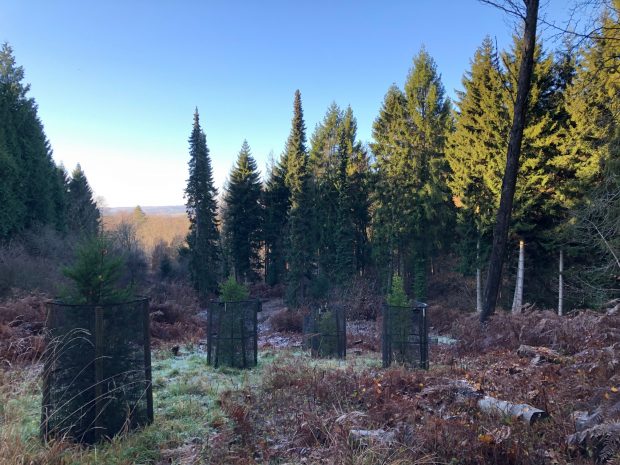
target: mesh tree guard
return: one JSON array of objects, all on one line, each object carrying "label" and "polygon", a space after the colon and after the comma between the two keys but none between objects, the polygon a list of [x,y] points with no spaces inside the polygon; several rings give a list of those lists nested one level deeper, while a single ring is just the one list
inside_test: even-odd
[{"label": "mesh tree guard", "polygon": [[257,366],[258,343],[257,332],[257,313],[261,308],[261,300],[249,300],[245,301],[226,302],[211,301],[208,312],[207,349],[207,362],[215,367],[222,365],[238,368],[248,368]]},{"label": "mesh tree guard", "polygon": [[328,307],[314,307],[309,315],[304,316],[303,329],[304,334],[305,346],[310,349],[313,357],[335,357],[343,359],[346,357],[346,318],[344,308],[340,306],[332,306]]},{"label": "mesh tree guard", "polygon": [[47,307],[47,347],[44,359],[43,392],[41,434],[45,439],[66,437],[82,443],[93,444],[105,438],[109,438],[121,432],[151,423],[153,419],[153,405],[151,377],[150,328],[149,322],[148,299],[140,299],[130,302],[97,306],[87,305],[70,305],[51,301]]},{"label": "mesh tree guard", "polygon": [[408,366],[428,369],[428,332],[426,312],[427,307],[425,303],[417,302],[410,306],[396,306],[384,305],[383,312],[382,353],[383,367],[387,368],[394,362]]}]

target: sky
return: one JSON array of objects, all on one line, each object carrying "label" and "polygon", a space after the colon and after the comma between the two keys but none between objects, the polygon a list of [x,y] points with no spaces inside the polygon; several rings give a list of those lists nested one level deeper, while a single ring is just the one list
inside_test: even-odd
[{"label": "sky", "polygon": [[[351,105],[358,122],[358,139],[370,142],[372,125],[390,84],[403,85],[414,57],[424,46],[437,63],[447,95],[453,98],[474,53],[486,35],[495,38],[500,48],[508,47],[514,24],[500,11],[475,0],[269,1],[112,0],[95,2],[79,0],[0,0],[0,41],[11,44],[17,63],[25,68],[25,81],[31,84],[30,97],[34,97],[57,163],[62,163],[70,171],[80,162],[96,196],[108,207],[176,205],[184,204],[183,192],[188,175],[188,143],[194,110],[197,106],[211,155],[216,185],[221,188],[246,138],[263,174],[271,152],[277,158],[284,148],[291,124],[294,91],[300,88],[308,139],[330,104]],[[542,13],[552,20],[566,14],[564,0],[546,0]]]}]

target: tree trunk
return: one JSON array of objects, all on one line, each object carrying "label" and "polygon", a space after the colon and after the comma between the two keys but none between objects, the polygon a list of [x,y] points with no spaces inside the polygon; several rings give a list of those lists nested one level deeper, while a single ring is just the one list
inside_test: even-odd
[{"label": "tree trunk", "polygon": [[524,270],[524,241],[520,239],[519,244],[519,253],[518,264],[517,277],[514,296],[512,309],[512,313],[519,313],[521,310],[523,299],[523,292]]},{"label": "tree trunk", "polygon": [[482,309],[482,291],[481,280],[480,257],[480,238],[478,238],[476,248],[476,311],[481,313]]},{"label": "tree trunk", "polygon": [[564,262],[564,258],[563,249],[561,249],[559,255],[559,264],[558,287],[558,315],[561,316],[563,315],[563,280]]},{"label": "tree trunk", "polygon": [[520,156],[529,93],[534,65],[534,56],[539,0],[526,0],[526,12],[524,30],[522,56],[519,71],[517,90],[517,94],[514,107],[514,115],[511,129],[499,208],[497,214],[493,237],[493,244],[490,258],[485,290],[483,309],[480,315],[480,319],[483,323],[494,312],[501,280],[501,274],[511,216]]}]

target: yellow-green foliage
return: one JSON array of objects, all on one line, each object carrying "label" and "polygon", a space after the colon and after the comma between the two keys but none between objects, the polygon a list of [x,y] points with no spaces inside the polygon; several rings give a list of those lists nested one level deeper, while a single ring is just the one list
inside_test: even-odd
[{"label": "yellow-green foliage", "polygon": [[397,274],[394,274],[392,278],[392,284],[389,292],[387,298],[387,303],[391,306],[407,306],[411,304],[405,292],[403,278]]}]

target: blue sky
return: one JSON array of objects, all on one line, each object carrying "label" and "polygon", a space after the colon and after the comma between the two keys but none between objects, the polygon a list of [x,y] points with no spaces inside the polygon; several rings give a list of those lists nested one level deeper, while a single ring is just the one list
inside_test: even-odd
[{"label": "blue sky", "polygon": [[[435,59],[448,95],[453,97],[474,53],[486,34],[496,38],[501,48],[509,43],[513,25],[502,13],[475,0],[343,1],[183,1],[161,0],[62,1],[0,0],[0,41],[12,44],[18,64],[23,65],[56,159],[70,169],[80,162],[97,196],[103,197],[107,206],[160,205],[182,204],[187,171],[188,143],[194,108],[198,107],[212,157],[216,182],[221,187],[245,137],[248,141],[263,173],[270,152],[280,155],[289,132],[294,90],[300,88],[309,136],[333,100],[343,108],[350,104],[358,120],[359,138],[367,143],[385,92],[392,83],[402,86],[415,55],[423,45]],[[545,9],[548,18],[560,17],[566,7],[564,0],[548,0]]]}]

